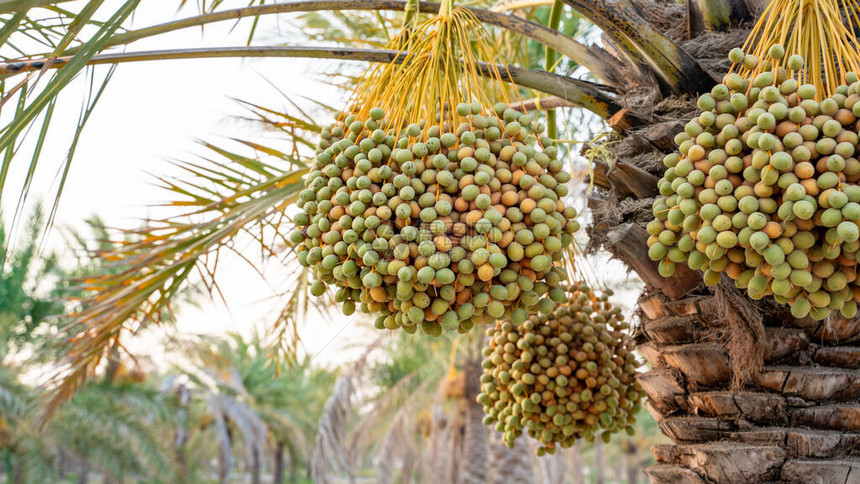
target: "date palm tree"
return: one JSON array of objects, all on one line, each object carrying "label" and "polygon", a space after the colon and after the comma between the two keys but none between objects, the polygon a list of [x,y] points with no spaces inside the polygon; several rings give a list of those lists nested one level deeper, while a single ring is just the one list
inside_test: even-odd
[{"label": "date palm tree", "polygon": [[[845,482],[860,472],[860,466],[851,456],[857,447],[858,411],[860,350],[852,344],[860,337],[860,321],[834,318],[826,324],[795,319],[763,303],[752,303],[724,284],[715,291],[701,287],[701,274],[680,270],[665,280],[647,258],[644,227],[662,170],[659,160],[674,149],[673,136],[696,111],[692,96],[709,90],[727,71],[726,53],[745,39],[748,23],[763,6],[758,0],[691,0],[683,4],[658,0],[565,0],[557,1],[511,1],[491,9],[482,1],[469,7],[479,20],[510,38],[542,45],[543,71],[530,62],[509,67],[506,79],[543,94],[520,107],[544,109],[572,108],[590,112],[614,132],[615,140],[586,149],[593,159],[592,246],[610,251],[647,284],[640,301],[640,350],[652,367],[640,380],[649,397],[647,405],[674,444],[654,448],[658,464],[649,470],[652,482]],[[127,245],[113,255],[122,269],[117,275],[91,283],[90,289],[99,295],[85,302],[75,317],[84,323],[69,352],[69,377],[58,395],[66,399],[113,343],[122,337],[130,317],[146,325],[196,269],[209,276],[208,258],[229,245],[239,232],[264,227],[283,235],[284,209],[295,197],[308,159],[299,148],[289,152],[260,151],[260,159],[219,150],[217,162],[188,164],[189,180],[168,183],[176,192],[190,197],[188,214],[205,220],[193,224],[184,215],[150,226],[141,242]],[[380,62],[398,61],[398,53],[380,49],[373,36],[356,36],[355,45],[241,47],[209,49],[184,48],[159,52],[118,51],[137,40],[214,22],[289,13],[368,11],[373,16],[411,6],[429,14],[439,8],[438,3],[377,0],[250,2],[247,8],[228,10],[219,1],[211,2],[202,14],[137,30],[122,29],[139,2],[128,0],[105,19],[94,15],[102,2],[91,0],[72,13],[44,0],[8,0],[0,2],[4,22],[0,42],[15,50],[21,34],[42,39],[45,48],[12,54],[0,68],[5,81],[7,106],[18,105],[14,118],[0,133],[0,148],[6,155],[0,188],[15,154],[16,139],[37,119],[46,127],[58,92],[87,66],[148,60],[226,56],[308,57]],[[316,124],[310,116],[294,116],[279,123],[298,145],[312,143]],[[575,38],[557,30],[559,19],[574,13],[594,27],[588,38]],[[516,13],[536,5],[551,6],[547,27]],[[575,70],[556,67],[556,55],[568,59]],[[760,361],[738,352],[738,347],[755,348]],[[547,111],[550,133],[556,133],[557,120]],[[259,237],[267,251],[280,242]],[[206,179],[216,188],[202,190],[196,181]],[[387,17],[379,34],[397,26]],[[47,21],[34,15],[50,11]]]},{"label": "date palm tree", "polygon": [[170,481],[175,475],[169,443],[166,438],[175,424],[173,420],[173,406],[166,400],[154,382],[139,381],[139,377],[117,374],[113,378],[88,382],[56,416],[42,435],[43,442],[62,447],[77,459],[77,483],[86,483],[89,472],[97,472],[104,476],[117,480],[129,477]]},{"label": "date palm tree", "polygon": [[[233,472],[234,454],[241,451],[253,483],[261,482],[264,470],[268,469],[275,482],[284,482],[288,469],[290,482],[296,482],[300,463],[309,461],[311,448],[322,406],[333,382],[332,373],[313,367],[308,359],[289,367],[283,362],[278,365],[272,365],[269,351],[258,336],[245,338],[235,333],[222,338],[204,337],[178,342],[176,350],[187,357],[188,363],[181,366],[169,379],[174,390],[188,389],[191,395],[187,402],[186,418],[179,425],[184,434],[182,441],[200,440],[199,433],[218,443],[220,482],[227,482]],[[180,469],[188,477],[192,469]],[[180,448],[178,454],[185,454],[188,449]]]},{"label": "date palm tree", "polygon": [[[42,253],[38,248],[45,222],[38,211],[25,220],[24,231],[16,238],[0,227],[0,241],[5,249],[5,263],[0,271],[0,400],[0,420],[2,427],[0,446],[4,454],[4,469],[10,482],[50,482],[57,474],[56,457],[61,454],[75,460],[78,482],[86,482],[92,471],[111,478],[123,475],[168,480],[172,479],[172,467],[162,434],[170,425],[170,405],[162,399],[155,385],[142,380],[137,372],[124,371],[125,367],[115,360],[95,378],[86,383],[74,397],[41,432],[35,432],[40,402],[44,397],[41,389],[25,382],[21,376],[48,360],[30,358],[29,354],[41,355],[51,345],[57,317],[63,312],[63,302],[56,295],[64,289],[57,286],[68,271],[54,253]],[[85,266],[91,261],[85,258],[74,261]],[[11,244],[10,239],[16,239],[17,244]]]}]

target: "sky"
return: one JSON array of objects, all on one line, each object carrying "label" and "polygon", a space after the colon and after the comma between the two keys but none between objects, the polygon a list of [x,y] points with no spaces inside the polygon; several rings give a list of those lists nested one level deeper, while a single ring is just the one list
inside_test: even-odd
[{"label": "sky", "polygon": [[[168,160],[174,159],[191,160],[202,151],[196,140],[222,141],[227,137],[252,137],[260,135],[230,118],[243,113],[234,97],[279,109],[285,105],[280,90],[296,100],[306,95],[336,106],[345,102],[345,94],[321,81],[322,73],[337,71],[334,62],[297,59],[211,59],[121,64],[93,114],[80,141],[47,246],[62,253],[66,251],[64,229],[83,227],[82,221],[93,214],[102,217],[110,227],[134,228],[139,219],[164,212],[152,205],[165,201],[166,192],[154,185],[154,175],[163,176],[178,173]],[[219,266],[218,282],[228,304],[201,299],[198,307],[181,307],[176,332],[185,334],[238,332],[246,336],[271,324],[281,307],[273,297],[288,270],[275,262],[266,266],[267,282],[238,257],[226,257]],[[87,94],[87,80],[83,75],[62,97],[57,107],[49,144],[44,150],[42,166],[35,180],[32,198],[53,201],[58,169],[65,158],[71,134]],[[376,338],[352,318],[342,316],[331,319],[312,313],[303,324],[300,330],[307,352],[322,364],[338,364],[361,351],[353,346]],[[244,46],[249,22],[237,25],[229,22],[191,29],[131,44],[129,51],[212,46]],[[136,29],[193,14],[194,8],[176,11],[177,0],[143,1],[131,24]],[[273,39],[296,40],[287,15],[262,19],[259,31],[264,42]],[[152,333],[136,340],[129,349],[159,358],[161,333]],[[13,187],[21,185],[28,161],[23,155],[12,170],[6,186]],[[621,266],[600,261],[597,275],[602,278],[624,279]],[[638,285],[632,285],[618,298],[626,310],[632,307]],[[2,201],[3,207],[15,207],[18,193],[7,190]],[[120,0],[106,0],[106,12]],[[103,76],[108,68],[102,66],[95,71]],[[241,2],[226,1],[225,5],[239,6]]]}]

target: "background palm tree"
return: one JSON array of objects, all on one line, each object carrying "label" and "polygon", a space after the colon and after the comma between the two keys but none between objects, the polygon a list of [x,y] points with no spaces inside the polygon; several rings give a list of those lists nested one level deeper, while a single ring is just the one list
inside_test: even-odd
[{"label": "background palm tree", "polygon": [[[284,482],[289,467],[289,482],[298,482],[298,468],[309,459],[320,411],[333,381],[332,373],[312,365],[309,360],[292,363],[270,359],[270,349],[257,337],[245,338],[230,334],[224,339],[200,338],[176,343],[165,349],[183,362],[182,372],[161,375],[147,359],[131,360],[115,347],[106,363],[43,427],[39,427],[40,408],[46,397],[45,389],[34,385],[34,374],[51,365],[64,335],[58,332],[57,318],[65,305],[58,295],[74,294],[77,288],[68,284],[69,277],[106,269],[97,254],[113,248],[103,224],[95,217],[88,221],[91,233],[67,232],[69,250],[61,257],[38,250],[44,225],[37,213],[29,218],[19,244],[9,249],[0,276],[0,312],[3,322],[0,343],[4,354],[0,364],[0,450],[8,483],[51,482],[72,476],[79,484],[99,480],[107,484],[130,482],[206,482],[206,463],[218,454],[219,448],[200,444],[215,433],[216,419],[223,418],[234,431],[229,454],[241,462],[250,440],[241,437],[240,419],[259,421],[263,426],[256,476],[260,478],[264,467],[276,482]],[[164,311],[163,320],[172,321],[174,316]],[[3,238],[9,232],[0,229]]]},{"label": "background palm tree", "polygon": [[113,379],[87,383],[57,415],[41,438],[65,449],[78,460],[77,481],[84,484],[90,471],[119,480],[129,477],[139,479],[155,478],[159,481],[170,481],[174,477],[171,450],[163,438],[173,426],[173,407],[153,382],[142,382],[137,376],[118,374]]},{"label": "background palm tree", "polygon": [[307,461],[322,407],[333,381],[331,373],[311,366],[309,360],[293,366],[273,365],[259,337],[246,338],[233,334],[221,339],[205,338],[179,343],[177,350],[189,360],[171,380],[172,388],[186,388],[192,393],[187,405],[205,406],[197,411],[189,411],[184,427],[187,434],[185,441],[197,439],[196,433],[204,433],[219,443],[219,482],[227,482],[233,473],[235,452],[241,452],[252,482],[261,482],[263,471],[267,467],[275,482],[284,482],[288,455],[290,483],[296,481],[300,464]]},{"label": "background palm tree", "polygon": [[23,243],[13,244],[4,225],[0,226],[0,244],[3,248],[1,260],[6,261],[0,274],[0,343],[0,360],[5,361],[17,352],[31,350],[38,351],[40,345],[45,343],[45,338],[33,337],[40,332],[51,331],[47,326],[55,327],[57,323],[55,317],[63,312],[63,304],[51,294],[52,286],[58,283],[62,275],[54,255],[50,254],[39,255],[39,241],[43,232],[44,221],[41,212],[37,210],[26,221],[25,231],[20,238]]},{"label": "background palm tree", "polygon": [[[326,435],[324,447],[319,447],[313,461],[327,472],[324,476],[318,468],[314,482],[330,482],[338,477],[358,480],[370,466],[376,467],[376,483],[439,482],[461,483],[477,481],[477,475],[484,475],[483,482],[540,482],[551,484],[575,476],[574,471],[582,473],[584,465],[568,467],[560,454],[561,461],[540,462],[534,455],[533,441],[521,438],[513,449],[503,446],[499,435],[483,426],[481,412],[474,413],[475,390],[467,387],[471,377],[481,373],[481,358],[474,358],[477,339],[472,335],[460,336],[452,341],[444,339],[426,343],[404,334],[393,337],[357,360],[356,366],[344,370],[326,406],[326,414],[320,421],[320,435]],[[636,438],[646,446],[655,441],[656,425],[651,421],[652,428]],[[592,474],[605,472],[593,459],[593,449],[588,447],[588,466]],[[617,467],[621,446],[606,446],[613,455],[605,460]],[[336,422],[342,433],[338,434],[330,429],[331,422]],[[641,466],[632,465],[639,480],[642,475]],[[352,394],[344,393],[343,388],[352,388]]]},{"label": "background palm tree", "polygon": [[[27,221],[26,229],[15,249],[8,249],[0,276],[0,312],[2,321],[0,375],[0,419],[3,423],[2,449],[4,454],[4,467],[10,482],[47,482],[57,474],[59,455],[76,462],[79,482],[85,482],[92,472],[113,477],[132,476],[170,480],[171,464],[160,436],[169,423],[171,408],[151,382],[145,382],[142,374],[116,361],[95,379],[87,383],[44,429],[36,431],[39,407],[44,396],[43,390],[21,380],[20,374],[36,371],[44,361],[43,357],[56,341],[57,317],[63,312],[63,301],[55,297],[65,290],[60,283],[69,272],[55,254],[41,253],[38,246],[44,226],[40,215],[37,211]],[[0,229],[3,247],[12,247],[4,229]]]}]

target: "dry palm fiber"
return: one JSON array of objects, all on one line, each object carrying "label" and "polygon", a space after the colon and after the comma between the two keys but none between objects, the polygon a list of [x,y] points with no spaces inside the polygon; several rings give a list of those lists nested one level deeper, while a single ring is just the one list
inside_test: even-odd
[{"label": "dry palm fiber", "polygon": [[763,316],[758,310],[734,285],[728,278],[723,278],[714,290],[716,303],[721,312],[722,323],[727,327],[729,332],[728,351],[733,373],[732,387],[738,389],[751,379],[763,365],[763,357],[762,350],[766,335],[764,327]]},{"label": "dry palm fiber", "polygon": [[687,33],[686,20],[687,13],[684,5],[679,3],[648,0],[633,0],[632,3],[636,8],[648,21],[673,40],[678,41],[684,39]]}]

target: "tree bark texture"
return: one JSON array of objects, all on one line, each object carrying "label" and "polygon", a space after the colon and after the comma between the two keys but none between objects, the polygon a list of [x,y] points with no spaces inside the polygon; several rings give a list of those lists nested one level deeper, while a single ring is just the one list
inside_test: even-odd
[{"label": "tree bark texture", "polygon": [[[764,341],[760,344],[764,365],[741,389],[732,385],[734,375],[729,345],[734,328],[726,325],[712,291],[699,287],[700,274],[684,270],[667,279],[660,276],[647,258],[642,226],[635,221],[608,228],[607,247],[646,282],[647,290],[639,300],[640,324],[637,335],[640,352],[652,368],[638,378],[648,396],[646,406],[659,423],[661,430],[676,443],[653,448],[657,464],[646,471],[653,483],[754,483],[763,482],[842,483],[860,475],[860,406],[856,403],[860,397],[860,321],[835,317],[825,322],[793,319],[787,312],[767,306],[764,321]],[[630,169],[613,183],[638,186],[630,177],[643,177]],[[611,195],[626,194],[625,199],[638,197],[632,189],[613,189]]]},{"label": "tree bark texture", "polygon": [[[639,301],[640,323],[637,335],[640,352],[652,368],[638,378],[648,396],[646,406],[658,422],[662,432],[676,443],[653,448],[657,464],[646,471],[653,483],[845,483],[860,478],[860,378],[860,320],[847,320],[837,317],[824,322],[793,319],[786,311],[765,308],[763,341],[759,345],[765,364],[740,389],[731,383],[735,378],[728,344],[737,328],[729,327],[721,316],[725,309],[717,304],[712,291],[699,287],[700,275],[684,269],[668,279],[661,277],[646,255],[646,239],[638,220],[608,228],[607,248],[640,276],[648,288]],[[611,194],[628,193],[626,199],[637,197],[632,190],[612,190]]]},{"label": "tree bark texture", "polygon": [[[647,255],[645,224],[651,219],[650,205],[655,195],[655,181],[662,173],[661,157],[677,149],[672,139],[696,112],[692,99],[685,109],[681,98],[673,98],[677,108],[656,113],[652,127],[622,131],[623,140],[611,150],[617,154],[615,162],[596,164],[593,180],[597,189],[589,203],[595,215],[590,234],[645,282],[646,288],[638,303],[639,324],[636,335],[639,351],[651,368],[638,378],[648,398],[644,404],[673,443],[652,448],[657,463],[645,471],[653,484],[792,483],[814,484],[860,482],[860,319],[846,320],[835,316],[824,322],[792,318],[787,308],[780,309],[771,301],[750,301],[763,315],[763,332],[756,347],[763,362],[759,369],[738,364],[735,342],[748,336],[724,315],[730,304],[717,304],[714,291],[701,286],[701,274],[678,263],[673,278],[661,277]],[[688,5],[706,6],[711,12],[735,12],[735,0],[689,0]],[[721,57],[738,44],[737,36],[726,35],[727,45],[721,46],[714,36],[724,35],[713,31],[708,38]],[[611,7],[600,1],[594,13],[616,13],[630,10],[619,2]],[[714,52],[707,52],[709,66],[718,66]],[[584,1],[565,0],[576,7]],[[752,12],[754,3],[745,2]]]},{"label": "tree bark texture", "polygon": [[[646,471],[653,483],[846,483],[860,476],[860,405],[860,321],[835,317],[825,322],[793,319],[786,311],[765,308],[763,341],[759,345],[765,365],[741,388],[736,388],[729,343],[737,329],[727,325],[721,315],[725,309],[716,303],[712,291],[699,287],[700,275],[684,269],[667,279],[660,276],[646,254],[646,238],[638,220],[607,228],[607,248],[641,277],[648,289],[639,301],[640,323],[637,337],[640,352],[652,368],[638,378],[648,396],[646,406],[658,422],[662,432],[676,443],[653,448],[657,464]],[[612,189],[612,196],[627,192],[626,200],[637,198],[633,190]],[[615,183],[638,185],[620,178]],[[626,175],[637,177],[637,172],[627,170]]]},{"label": "tree bark texture", "polygon": [[661,430],[676,443],[653,448],[657,464],[646,471],[653,483],[688,482],[704,483],[727,482],[844,483],[860,477],[860,405],[860,347],[855,345],[860,337],[860,321],[834,318],[827,322],[794,319],[789,315],[771,315],[765,322],[764,365],[742,389],[734,390],[731,384],[733,374],[718,309],[712,297],[695,296],[673,301],[651,293],[642,297],[641,352],[653,368],[639,378],[648,396],[647,408],[657,420]]}]

